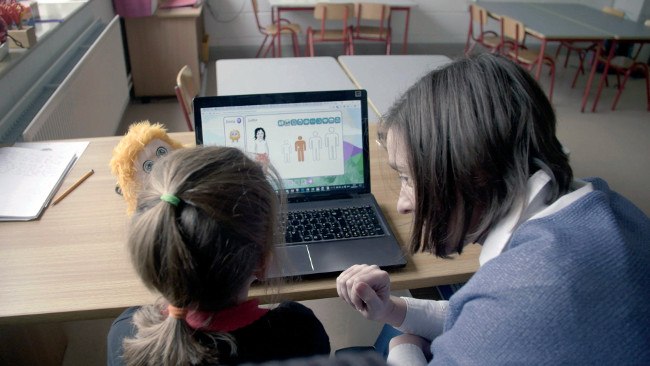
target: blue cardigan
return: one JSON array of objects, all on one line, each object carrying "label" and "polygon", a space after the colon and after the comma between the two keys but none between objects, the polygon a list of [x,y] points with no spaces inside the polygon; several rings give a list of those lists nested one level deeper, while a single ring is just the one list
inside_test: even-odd
[{"label": "blue cardigan", "polygon": [[526,222],[514,232],[505,250],[497,257],[489,261],[450,299],[444,333],[432,342],[433,364],[491,365],[496,364],[641,364],[650,365],[650,219],[626,199],[614,192],[601,179],[589,179],[595,189],[555,214]]}]

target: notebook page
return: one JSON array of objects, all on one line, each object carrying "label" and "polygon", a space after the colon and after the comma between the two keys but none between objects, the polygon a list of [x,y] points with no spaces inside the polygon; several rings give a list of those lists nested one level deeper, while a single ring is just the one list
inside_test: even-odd
[{"label": "notebook page", "polygon": [[15,147],[0,148],[0,191],[3,195],[4,204],[0,206],[0,220],[4,221],[11,220],[28,220],[36,218],[49,201],[75,160],[76,156],[72,151],[46,151]]}]

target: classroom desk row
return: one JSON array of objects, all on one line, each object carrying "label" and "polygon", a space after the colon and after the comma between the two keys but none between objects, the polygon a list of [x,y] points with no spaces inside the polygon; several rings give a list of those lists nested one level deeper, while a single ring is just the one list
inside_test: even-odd
[{"label": "classroom desk row", "polygon": [[[95,173],[72,193],[57,205],[47,208],[39,220],[28,222],[0,222],[0,324],[75,320],[114,317],[126,307],[153,302],[158,296],[145,288],[133,270],[125,245],[128,220],[125,203],[122,197],[115,193],[115,178],[111,175],[108,163],[121,136],[88,139],[89,146],[63,182],[62,187],[68,187],[87,170],[94,169]],[[391,272],[393,290],[411,289],[466,281],[478,268],[479,247],[471,244],[462,255],[449,259],[440,259],[428,254],[416,254],[409,257],[405,268]],[[372,190],[401,243],[407,244],[410,233],[410,217],[398,214],[395,208],[399,187],[398,177],[387,165],[386,152],[374,142],[370,144],[370,155]],[[269,301],[284,299],[303,300],[336,296],[335,276],[287,283],[277,293],[262,286],[254,286],[250,295]],[[236,91],[228,88],[240,87],[245,89],[249,83],[241,79],[225,83],[229,65],[239,70],[232,78],[243,77],[248,62],[265,62],[270,65],[283,65],[285,58],[218,62],[218,94]],[[337,72],[294,83],[292,91],[304,89],[306,84],[313,82],[324,87],[338,89],[344,86],[336,83],[325,84],[325,80],[346,80],[346,87],[356,87],[350,79],[338,78],[345,72],[338,66]],[[258,79],[257,86],[248,86],[257,92],[277,91],[276,86],[287,86],[290,82],[267,84],[265,79]],[[170,133],[172,138],[188,146],[194,145],[194,135],[190,132]],[[291,58],[295,62],[289,75],[301,75],[296,65],[303,61]],[[328,58],[315,58],[310,60],[329,59],[322,64],[338,65],[335,59]],[[370,124],[371,142],[376,134],[376,124]],[[376,102],[379,113],[383,113],[384,102]],[[353,62],[347,62],[346,71],[354,70]],[[360,72],[355,79],[357,83],[364,83]],[[320,65],[322,61],[305,61]],[[263,74],[270,75],[268,66]],[[372,64],[367,58],[362,64]],[[410,57],[406,56],[379,56],[384,57]]]},{"label": "classroom desk row", "polygon": [[[598,42],[595,59],[599,58],[604,48],[604,41],[611,41],[609,54],[601,56],[606,57],[608,66],[613,57],[617,42],[632,42],[641,44],[650,42],[650,27],[644,25],[645,19],[635,21],[611,15],[587,5],[579,4],[555,3],[503,2],[481,1],[480,6],[484,7],[490,16],[497,19],[502,16],[507,16],[515,19],[525,24],[526,32],[533,35],[541,40],[536,76],[540,76],[543,59],[548,42],[579,42],[583,41]],[[598,63],[593,62],[583,95],[581,111],[585,111]],[[592,112],[595,112],[601,89],[599,87],[592,106]],[[599,84],[605,83],[606,71],[600,77]]]}]

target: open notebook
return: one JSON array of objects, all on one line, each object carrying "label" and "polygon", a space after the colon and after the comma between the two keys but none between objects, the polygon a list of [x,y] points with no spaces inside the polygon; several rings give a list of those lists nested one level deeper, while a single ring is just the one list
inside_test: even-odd
[{"label": "open notebook", "polygon": [[195,132],[197,145],[215,145],[236,147],[248,153],[253,159],[273,164],[280,174],[289,201],[286,244],[278,248],[280,260],[274,264],[271,276],[299,276],[338,273],[354,264],[376,264],[383,268],[403,267],[406,263],[403,252],[370,191],[370,173],[368,141],[367,98],[365,90],[333,91],[266,94],[231,96],[199,97],[194,99]]},{"label": "open notebook", "polygon": [[0,221],[26,221],[38,218],[49,202],[66,175],[76,160],[76,155],[74,151],[67,150],[61,151],[43,150],[20,147],[2,147],[0,151],[0,192],[3,192],[3,203],[0,207]]}]

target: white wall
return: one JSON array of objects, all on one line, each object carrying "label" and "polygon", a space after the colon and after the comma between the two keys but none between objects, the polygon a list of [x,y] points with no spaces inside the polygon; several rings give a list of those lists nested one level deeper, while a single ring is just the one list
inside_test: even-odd
[{"label": "white wall", "polygon": [[[409,44],[436,43],[465,43],[469,19],[467,10],[470,0],[414,0],[418,5],[412,9],[409,33]],[[210,36],[210,47],[220,47],[259,46],[263,39],[256,27],[250,0],[204,0],[207,5],[204,16],[206,31]],[[637,9],[642,9],[644,3],[650,0],[546,0],[546,2],[569,2],[580,3],[600,9],[604,6],[614,6],[620,2],[632,3],[637,5],[626,4],[626,8]],[[282,13],[291,21],[300,24],[303,28],[303,34],[300,38],[301,45],[305,43],[304,32],[309,25],[315,25],[311,11]],[[394,43],[401,43],[404,27],[404,16],[401,12],[394,15],[392,21]],[[263,25],[271,23],[271,12],[268,0],[259,0],[260,12],[259,16]],[[539,0],[515,0],[522,1],[534,2]]]}]

